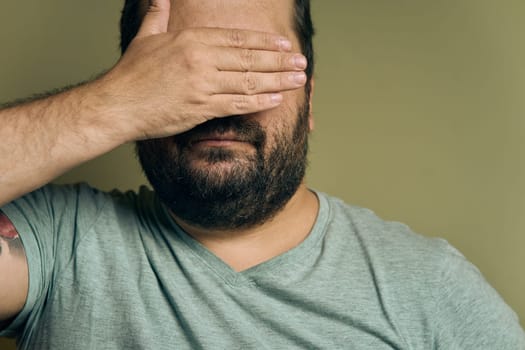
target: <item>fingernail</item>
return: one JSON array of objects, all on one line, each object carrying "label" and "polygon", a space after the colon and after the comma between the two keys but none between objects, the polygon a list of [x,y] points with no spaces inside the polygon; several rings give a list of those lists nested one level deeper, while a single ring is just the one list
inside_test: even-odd
[{"label": "fingernail", "polygon": [[280,94],[272,94],[271,97],[271,102],[276,105],[280,104],[283,100],[283,96]]},{"label": "fingernail", "polygon": [[306,81],[306,74],[303,72],[295,72],[297,73],[293,73],[290,75],[290,79],[295,83],[299,85],[303,85]]},{"label": "fingernail", "polygon": [[307,59],[302,55],[294,55],[293,59],[294,63],[295,66],[300,69],[305,69],[307,66]]},{"label": "fingernail", "polygon": [[292,45],[290,41],[289,40],[284,38],[280,38],[278,42],[279,42],[279,46],[281,50],[289,51],[292,49]]}]

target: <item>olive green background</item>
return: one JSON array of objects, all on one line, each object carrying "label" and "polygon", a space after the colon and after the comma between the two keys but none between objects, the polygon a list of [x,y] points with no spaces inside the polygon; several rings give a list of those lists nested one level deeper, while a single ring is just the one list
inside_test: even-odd
[{"label": "olive green background", "polygon": [[[521,317],[525,320],[525,175],[525,67],[525,3],[521,0],[446,0],[432,1],[410,0],[313,0],[313,10],[318,32],[316,39],[317,63],[314,109],[316,129],[312,137],[308,182],[311,187],[342,197],[348,202],[370,208],[385,218],[404,222],[423,235],[445,237],[476,264],[488,280]],[[114,64],[118,58],[118,21],[122,2],[114,0],[26,0],[0,2],[0,101],[7,101],[89,78]],[[136,189],[144,181],[129,144],[79,167],[58,180],[64,182],[85,181],[102,188]],[[0,348],[9,347],[0,341]]]}]

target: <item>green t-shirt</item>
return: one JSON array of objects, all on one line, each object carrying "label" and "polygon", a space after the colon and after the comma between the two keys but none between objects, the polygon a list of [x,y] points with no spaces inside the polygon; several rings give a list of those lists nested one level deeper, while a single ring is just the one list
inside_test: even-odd
[{"label": "green t-shirt", "polygon": [[66,186],[48,185],[1,208],[20,232],[28,259],[30,280],[28,299],[21,313],[0,335],[17,336],[20,349],[229,349],[460,349],[525,350],[525,337],[515,314],[486,282],[475,267],[443,240],[426,238],[413,233],[404,224],[382,221],[369,210],[347,205],[335,198],[319,193],[320,210],[313,230],[300,245],[277,257],[240,273],[236,272],[180,229],[152,191],[143,186],[139,192],[102,192],[83,184]]}]

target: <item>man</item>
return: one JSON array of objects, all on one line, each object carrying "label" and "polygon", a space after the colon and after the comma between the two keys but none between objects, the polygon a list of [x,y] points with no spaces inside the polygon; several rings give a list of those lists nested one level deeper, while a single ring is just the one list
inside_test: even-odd
[{"label": "man", "polygon": [[[318,349],[525,349],[525,337],[516,317],[474,267],[444,241],[420,237],[401,224],[382,221],[367,210],[348,206],[335,198],[309,190],[303,182],[306,161],[307,139],[313,124],[310,109],[313,67],[309,2],[304,0],[201,0],[152,1],[149,8],[145,2],[127,0],[122,19],[122,60],[101,78],[58,94],[0,111],[3,163],[0,170],[1,246],[18,247],[16,256],[7,248],[8,262],[0,261],[0,318],[4,335],[16,336],[21,349]],[[128,141],[137,141],[137,154],[155,193],[141,187],[140,193],[100,192],[84,184],[71,186],[44,185],[62,172]]]}]

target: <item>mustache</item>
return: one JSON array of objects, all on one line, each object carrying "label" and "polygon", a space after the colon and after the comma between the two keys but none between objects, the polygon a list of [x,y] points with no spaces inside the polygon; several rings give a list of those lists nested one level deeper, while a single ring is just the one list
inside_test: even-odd
[{"label": "mustache", "polygon": [[260,147],[264,145],[266,141],[266,133],[258,122],[252,119],[248,119],[243,116],[230,116],[226,117],[212,119],[193,128],[183,133],[174,136],[175,143],[181,148],[190,147],[193,142],[205,138],[210,135],[222,135],[228,133],[233,133],[238,140],[250,143],[256,147]]}]

